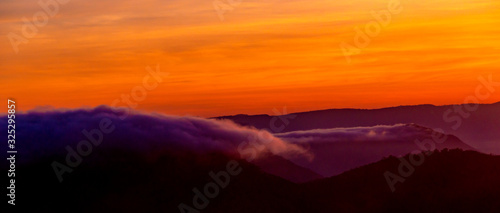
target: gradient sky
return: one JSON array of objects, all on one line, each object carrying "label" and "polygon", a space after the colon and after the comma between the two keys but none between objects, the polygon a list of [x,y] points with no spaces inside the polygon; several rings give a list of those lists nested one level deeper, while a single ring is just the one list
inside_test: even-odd
[{"label": "gradient sky", "polygon": [[[393,16],[390,24],[381,31],[359,55],[352,56],[352,62],[348,64],[338,45],[342,42],[353,44],[354,29],[374,20],[370,12],[386,9],[389,0],[244,0],[220,20],[210,0],[147,0],[143,1],[121,0],[71,0],[59,8],[59,12],[26,44],[19,45],[19,53],[15,53],[6,34],[12,32],[21,35],[22,17],[32,19],[33,14],[42,10],[36,0],[0,0],[0,34],[4,35],[0,41],[0,98],[15,97],[20,110],[28,110],[40,106],[71,108],[86,106],[108,105],[122,94],[128,94],[133,87],[140,85],[147,72],[144,67],[160,64],[161,70],[171,73],[158,88],[149,92],[146,100],[139,102],[138,109],[180,115],[212,116],[244,113],[251,114],[273,114],[273,108],[282,109],[285,105],[289,112],[345,107],[368,108],[415,104],[449,104],[462,103],[465,97],[472,94],[478,84],[477,77],[491,75],[500,82],[500,2],[496,0],[400,0],[404,11]],[[500,101],[500,91],[484,102],[490,103]]]}]

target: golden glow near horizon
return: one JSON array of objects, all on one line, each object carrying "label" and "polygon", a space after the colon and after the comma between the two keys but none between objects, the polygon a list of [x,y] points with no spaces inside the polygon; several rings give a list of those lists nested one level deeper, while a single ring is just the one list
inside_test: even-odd
[{"label": "golden glow near horizon", "polygon": [[[213,7],[213,0],[192,0],[100,1],[66,0],[48,20],[33,36],[17,46],[18,52],[14,51],[8,35],[12,33],[22,36],[23,18],[32,21],[34,13],[44,11],[37,1],[1,1],[0,32],[4,37],[0,41],[0,80],[1,98],[14,97],[22,111],[48,105],[67,108],[86,106],[109,105],[122,94],[129,94],[132,88],[142,84],[142,79],[147,73],[145,67],[160,64],[161,70],[170,74],[155,90],[148,91],[147,98],[138,104],[138,110],[155,111],[169,114],[211,116],[242,113],[255,114],[273,114],[272,109],[287,106],[289,112],[342,107],[369,108],[414,104],[443,104],[462,103],[465,97],[474,93],[478,76],[492,74],[495,81],[500,81],[500,2],[493,0],[447,0],[399,1],[403,9],[399,14],[392,15],[390,23],[382,29],[358,55],[353,55],[349,64],[339,46],[343,41],[352,44],[356,34],[355,27],[364,28],[367,23],[375,20],[371,13],[386,9],[390,0],[374,0],[337,1],[327,0],[310,1],[244,0],[225,14],[222,22]],[[485,102],[500,101],[499,92]]]}]

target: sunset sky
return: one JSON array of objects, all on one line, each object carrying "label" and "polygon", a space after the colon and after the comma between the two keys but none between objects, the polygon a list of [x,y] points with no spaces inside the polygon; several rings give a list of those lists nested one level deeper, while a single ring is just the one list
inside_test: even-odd
[{"label": "sunset sky", "polygon": [[[26,43],[20,44],[16,54],[7,34],[12,33],[22,36],[23,18],[31,20],[34,14],[43,10],[36,0],[1,0],[0,5],[0,78],[0,98],[15,97],[19,109],[24,111],[43,106],[52,106],[58,108],[75,108],[85,106],[109,105],[123,94],[130,94],[131,89],[142,84],[142,80],[148,73],[145,68],[159,64],[161,70],[170,74],[157,88],[148,92],[146,99],[138,103],[137,109],[179,115],[196,115],[205,117],[234,114],[273,114],[273,108],[282,109],[285,105],[289,112],[334,108],[375,108],[399,105],[422,104],[457,104],[473,93],[478,83],[477,77],[493,74],[493,79],[500,82],[500,0],[400,0],[403,12],[392,15],[392,19],[360,54],[351,56],[351,63],[347,62],[339,45],[344,42],[354,45],[355,27],[363,28],[367,23],[374,20],[370,11],[387,10],[388,0],[243,0],[225,13],[221,21],[213,5],[213,0],[146,0],[142,1],[122,0],[71,0],[59,6],[59,11]],[[496,92],[486,103],[500,102],[500,91]]]}]

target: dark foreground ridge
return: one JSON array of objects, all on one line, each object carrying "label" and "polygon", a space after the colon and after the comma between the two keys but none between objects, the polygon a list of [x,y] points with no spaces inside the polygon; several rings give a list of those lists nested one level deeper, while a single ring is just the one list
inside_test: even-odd
[{"label": "dark foreground ridge", "polygon": [[393,156],[375,163],[355,169],[337,176],[303,184],[295,184],[280,178],[265,173],[255,166],[224,154],[164,153],[156,159],[150,159],[127,152],[106,150],[99,153],[99,159],[94,158],[87,164],[83,165],[62,183],[58,182],[49,166],[52,159],[22,166],[19,170],[19,180],[17,209],[41,212],[181,212],[178,207],[181,202],[194,208],[193,199],[195,195],[193,188],[202,189],[206,184],[215,181],[208,173],[224,171],[228,162],[235,160],[241,168],[241,173],[232,177],[226,187],[221,188],[216,197],[205,200],[195,200],[201,204],[208,203],[202,212],[398,212],[500,212],[500,157],[482,154],[473,151],[447,150],[433,153],[422,165],[415,168],[415,172],[402,183],[398,183],[396,192],[391,192],[383,175],[386,170],[396,172],[400,161]]}]

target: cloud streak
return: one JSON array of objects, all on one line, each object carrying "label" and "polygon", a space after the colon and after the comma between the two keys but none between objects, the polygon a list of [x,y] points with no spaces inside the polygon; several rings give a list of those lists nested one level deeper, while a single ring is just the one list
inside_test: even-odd
[{"label": "cloud streak", "polygon": [[360,141],[373,141],[396,140],[396,139],[403,140],[407,138],[413,138],[417,136],[424,137],[429,135],[433,130],[413,124],[398,124],[394,125],[380,125],[372,127],[362,127],[342,128],[320,129],[301,131],[297,131],[275,134],[275,136],[292,143],[318,143],[327,142],[332,143],[349,141],[353,142]]}]

